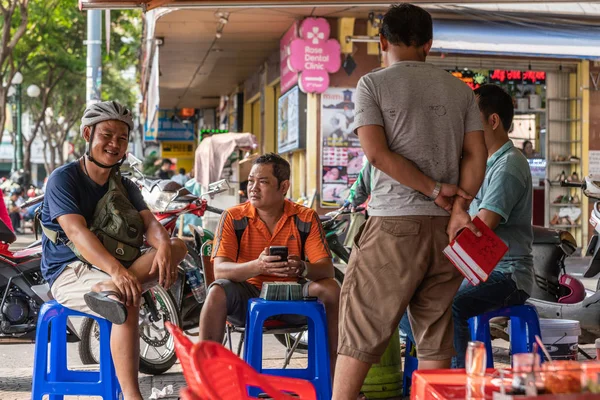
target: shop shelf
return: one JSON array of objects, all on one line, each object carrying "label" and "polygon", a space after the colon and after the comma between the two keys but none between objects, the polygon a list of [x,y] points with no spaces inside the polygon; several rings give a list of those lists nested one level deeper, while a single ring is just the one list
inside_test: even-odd
[{"label": "shop shelf", "polygon": [[579,143],[582,141],[580,140],[549,140],[548,142],[552,144],[564,144]]},{"label": "shop shelf", "polygon": [[580,101],[583,99],[580,97],[561,97],[559,98],[548,98],[545,100],[554,101]]},{"label": "shop shelf", "polygon": [[576,165],[580,164],[580,161],[552,161],[548,163],[550,164],[557,165]]},{"label": "shop shelf", "polygon": [[528,114],[541,113],[545,113],[546,111],[546,109],[531,109],[527,110],[515,110],[515,114]]},{"label": "shop shelf", "polygon": [[550,203],[550,206],[555,207],[575,207],[580,208],[581,204],[579,203],[575,204],[567,203]]},{"label": "shop shelf", "polygon": [[559,229],[569,229],[573,228],[573,229],[582,227],[581,226],[581,224],[575,224],[571,225],[550,225],[550,228]]},{"label": "shop shelf", "polygon": [[575,118],[573,119],[550,119],[547,121],[554,123],[575,122],[578,122],[582,120],[579,118]]}]

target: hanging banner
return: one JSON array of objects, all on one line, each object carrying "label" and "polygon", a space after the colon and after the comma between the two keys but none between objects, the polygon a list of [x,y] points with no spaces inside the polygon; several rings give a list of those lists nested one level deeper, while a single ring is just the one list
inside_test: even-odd
[{"label": "hanging banner", "polygon": [[356,181],[363,164],[363,152],[358,138],[354,132],[354,100],[355,88],[329,88],[321,97],[321,136],[322,140],[321,153],[321,207],[338,207],[348,198],[350,186]]},{"label": "hanging banner", "polygon": [[293,40],[298,39],[298,23],[296,20],[286,33],[285,33],[280,41],[280,81],[281,93],[282,95],[298,83],[298,72],[290,69],[289,62],[291,51],[290,46]]},{"label": "hanging banner", "polygon": [[302,23],[300,27],[300,32],[301,38],[293,40],[290,45],[290,56],[288,60],[289,67],[293,71],[300,72],[299,86],[302,91],[306,93],[322,93],[326,91],[329,86],[329,73],[334,73],[338,71],[341,65],[341,48],[339,42],[334,39],[329,39],[330,33],[330,26],[326,19],[322,18],[306,18]]}]

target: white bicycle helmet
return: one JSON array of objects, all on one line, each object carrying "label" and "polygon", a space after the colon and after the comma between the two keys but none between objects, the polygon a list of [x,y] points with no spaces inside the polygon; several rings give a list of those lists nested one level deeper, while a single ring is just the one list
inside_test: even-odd
[{"label": "white bicycle helmet", "polygon": [[121,104],[114,101],[106,101],[91,104],[85,110],[81,121],[80,132],[82,135],[85,126],[93,126],[100,122],[111,120],[117,120],[125,123],[131,132],[134,126],[132,114],[130,110]]},{"label": "white bicycle helmet", "polygon": [[113,165],[105,165],[95,160],[91,154],[91,144],[93,141],[95,125],[101,122],[111,120],[115,120],[123,122],[128,126],[128,136],[133,128],[133,117],[130,110],[116,101],[107,101],[90,104],[85,110],[81,121],[80,132],[83,136],[84,128],[86,126],[91,126],[91,133],[89,142],[87,143],[86,156],[91,161],[102,168],[111,168],[119,166],[125,161],[126,156],[119,162]]}]

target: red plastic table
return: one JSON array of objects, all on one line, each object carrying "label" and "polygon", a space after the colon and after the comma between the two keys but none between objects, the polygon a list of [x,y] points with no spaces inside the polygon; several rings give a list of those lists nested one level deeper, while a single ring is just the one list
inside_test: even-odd
[{"label": "red plastic table", "polygon": [[[411,400],[444,400],[465,399],[467,377],[464,370],[423,370],[414,372],[411,390]],[[530,400],[534,399],[545,400],[590,400],[599,398],[597,394],[574,394],[572,395],[546,395],[534,397],[518,397],[519,400]],[[486,400],[493,398],[493,392],[499,392],[498,386],[494,385],[491,376],[486,376],[485,387]],[[488,375],[492,374],[495,370],[488,370]]]}]

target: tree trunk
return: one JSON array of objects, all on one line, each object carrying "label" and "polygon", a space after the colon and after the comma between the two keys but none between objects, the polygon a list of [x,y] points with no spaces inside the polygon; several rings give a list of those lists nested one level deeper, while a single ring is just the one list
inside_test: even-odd
[{"label": "tree trunk", "polygon": [[0,143],[1,143],[4,131],[4,128],[6,120],[6,113],[7,93],[7,89],[4,88],[0,88]]},{"label": "tree trunk", "polygon": [[25,142],[23,158],[23,167],[26,174],[31,177],[31,151],[33,140],[34,139],[27,141],[23,141]]}]

